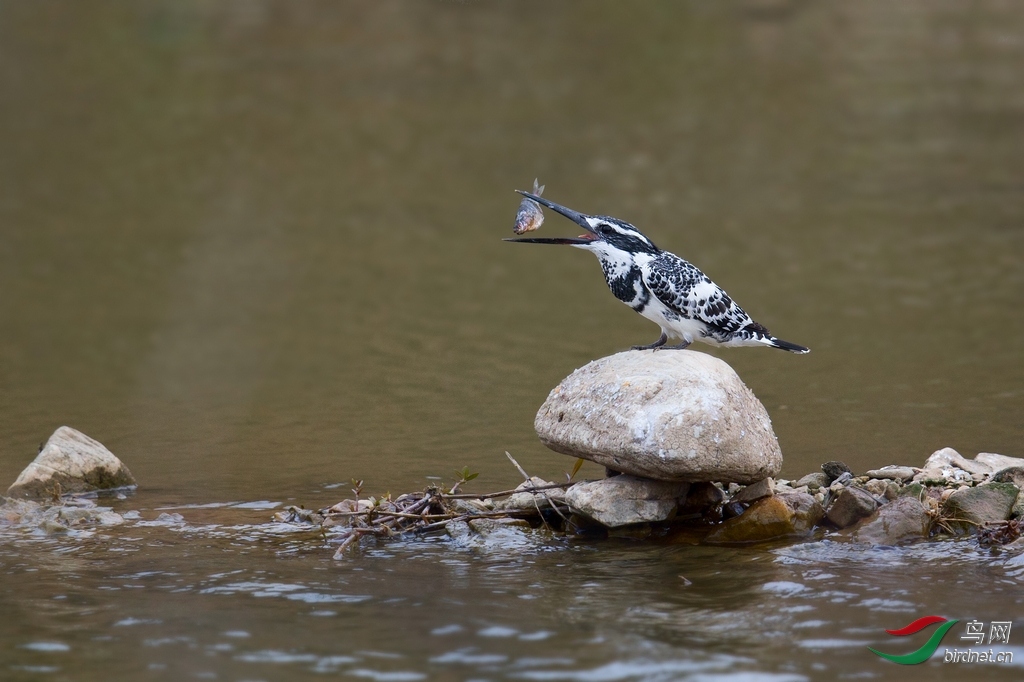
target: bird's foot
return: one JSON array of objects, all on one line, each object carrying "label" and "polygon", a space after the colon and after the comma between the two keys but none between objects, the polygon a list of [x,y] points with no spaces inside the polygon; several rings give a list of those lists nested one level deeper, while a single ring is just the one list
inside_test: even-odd
[{"label": "bird's foot", "polygon": [[677,345],[669,346],[664,346],[664,350],[681,350],[685,349],[691,345],[691,341],[685,341],[685,340]]},{"label": "bird's foot", "polygon": [[663,332],[658,340],[648,345],[641,345],[633,346],[631,350],[656,350],[664,345],[667,341],[667,335]]}]

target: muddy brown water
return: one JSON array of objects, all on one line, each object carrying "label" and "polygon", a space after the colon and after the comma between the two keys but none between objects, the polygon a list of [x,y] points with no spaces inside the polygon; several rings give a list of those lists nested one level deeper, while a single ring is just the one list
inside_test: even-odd
[{"label": "muddy brown water", "polygon": [[[708,350],[731,363],[771,413],[791,478],[838,458],[859,470],[891,463],[919,464],[939,446],[1022,456],[1024,293],[1024,10],[1010,2],[732,3],[281,3],[253,2],[3,3],[0,16],[0,481],[12,481],[54,427],[71,424],[107,444],[140,478],[138,494],[110,504],[133,517],[122,527],[50,535],[0,528],[0,678],[16,680],[184,679],[587,680],[1019,679],[1024,659],[1022,563],[967,541],[865,551],[834,540],[744,548],[553,540],[536,534],[461,547],[437,537],[365,546],[341,563],[317,536],[268,523],[273,507],[334,503],[358,477],[370,493],[411,491],[466,465],[481,474],[470,490],[493,490],[517,483],[506,449],[533,474],[558,479],[573,463],[537,444],[532,415],[556,381],[591,359],[655,339],[658,330],[611,298],[590,255],[575,250],[507,244],[521,189],[538,176],[555,202],[632,221],[660,245],[694,261],[775,334],[814,349],[806,358],[763,349]],[[1012,621],[1013,665],[929,663],[910,668],[884,662],[866,649],[906,653],[925,641],[884,634],[929,613],[969,621]],[[570,224],[550,213],[540,235],[575,234]],[[958,624],[942,646],[965,648]]]}]

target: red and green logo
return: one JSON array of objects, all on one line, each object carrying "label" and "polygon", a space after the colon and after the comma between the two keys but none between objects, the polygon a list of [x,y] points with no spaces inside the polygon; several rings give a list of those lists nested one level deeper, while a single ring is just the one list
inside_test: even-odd
[{"label": "red and green logo", "polygon": [[958,621],[957,619],[949,620],[939,616],[925,616],[914,621],[901,629],[893,630],[885,630],[888,634],[896,636],[906,636],[914,634],[936,623],[943,623],[931,636],[925,644],[915,651],[900,655],[884,653],[868,646],[870,651],[883,658],[892,662],[903,665],[919,664],[927,660],[934,654],[946,632],[954,626]]}]

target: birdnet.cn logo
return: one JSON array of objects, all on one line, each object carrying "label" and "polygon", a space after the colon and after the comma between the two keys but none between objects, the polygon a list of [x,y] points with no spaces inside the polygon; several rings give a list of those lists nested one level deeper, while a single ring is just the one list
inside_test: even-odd
[{"label": "birdnet.cn logo", "polygon": [[[959,640],[968,642],[961,648],[945,648],[942,659],[946,663],[1012,663],[1013,651],[996,649],[992,646],[1002,644],[1008,645],[1012,621],[991,621],[987,629],[984,621],[972,620],[965,624],[964,631]],[[906,665],[920,664],[930,659],[937,650],[947,632],[962,621],[955,619],[948,619],[938,616],[924,616],[899,629],[885,631],[890,635],[898,637],[905,637],[916,634],[936,624],[940,624],[922,646],[916,650],[903,654],[887,653],[868,647],[870,651],[882,658],[897,664]]]}]

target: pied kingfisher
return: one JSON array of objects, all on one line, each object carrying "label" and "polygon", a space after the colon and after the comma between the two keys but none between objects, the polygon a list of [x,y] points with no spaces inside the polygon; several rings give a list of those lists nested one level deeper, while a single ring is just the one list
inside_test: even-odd
[{"label": "pied kingfisher", "polygon": [[[665,348],[684,349],[696,340],[719,346],[767,346],[802,354],[810,352],[808,348],[776,338],[732,301],[730,297],[698,268],[675,254],[659,249],[633,225],[609,216],[589,216],[556,204],[537,195],[517,190],[521,194],[561,214],[584,228],[586,233],[577,238],[509,238],[505,241],[570,245],[593,252],[599,260],[609,287],[616,297],[644,317],[658,324],[661,329],[661,336],[652,344],[632,347],[636,350]],[[679,345],[665,346],[669,337],[681,339]]]}]

